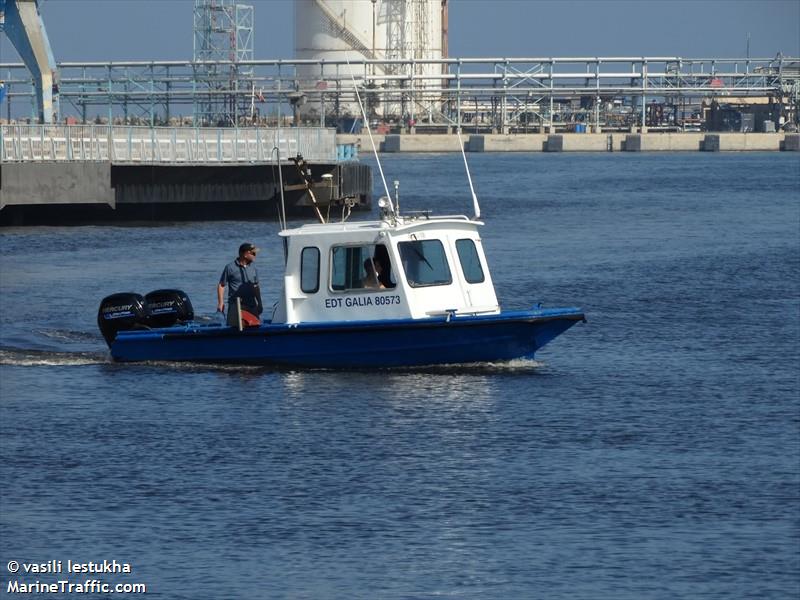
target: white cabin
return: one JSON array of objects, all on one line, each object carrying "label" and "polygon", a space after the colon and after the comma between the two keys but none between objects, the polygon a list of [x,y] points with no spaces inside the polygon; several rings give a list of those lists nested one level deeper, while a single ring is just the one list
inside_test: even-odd
[{"label": "white cabin", "polygon": [[425,217],[402,217],[379,221],[312,224],[281,231],[287,245],[287,260],[284,279],[284,292],[274,311],[272,323],[300,323],[383,320],[390,319],[424,319],[434,316],[451,315],[496,314],[500,311],[478,230],[483,223],[460,216]]}]

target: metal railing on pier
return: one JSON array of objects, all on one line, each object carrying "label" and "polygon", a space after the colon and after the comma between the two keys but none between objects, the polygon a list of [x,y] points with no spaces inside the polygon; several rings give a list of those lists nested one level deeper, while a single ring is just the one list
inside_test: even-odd
[{"label": "metal railing on pier", "polygon": [[286,129],[252,128],[143,127],[133,126],[82,125],[1,125],[0,130],[0,159],[4,162],[53,161],[106,161],[114,163],[153,164],[254,163],[274,162],[277,158],[279,148],[281,162],[299,154],[311,162],[334,162],[336,158],[335,130],[324,128],[290,128]]}]

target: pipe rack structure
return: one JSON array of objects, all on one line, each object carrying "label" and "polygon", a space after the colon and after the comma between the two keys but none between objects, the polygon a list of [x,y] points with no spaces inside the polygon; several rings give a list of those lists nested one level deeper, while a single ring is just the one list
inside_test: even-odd
[{"label": "pipe rack structure", "polygon": [[[625,125],[646,128],[648,103],[656,101],[675,107],[698,106],[702,102],[732,102],[764,97],[782,105],[788,121],[797,121],[800,104],[800,59],[780,56],[773,58],[588,57],[512,58],[454,58],[425,61],[437,65],[441,74],[420,76],[417,61],[353,60],[349,69],[345,61],[284,60],[237,61],[239,68],[248,68],[249,85],[225,90],[224,82],[209,86],[208,74],[226,69],[212,69],[206,62],[183,61],[59,63],[62,116],[82,122],[141,124],[192,123],[191,116],[212,99],[227,99],[236,112],[230,122],[237,125],[267,124],[279,112],[305,103],[303,118],[308,125],[322,125],[349,115],[341,108],[355,101],[354,82],[372,107],[395,107],[392,114],[376,110],[371,117],[382,122],[425,127],[466,128],[482,124],[504,133],[529,123],[548,131],[573,119],[575,111],[581,111],[583,121],[600,129],[624,117]],[[32,111],[36,89],[24,64],[0,64],[0,77],[6,84],[6,106],[0,106],[0,117],[12,121],[36,116]],[[298,67],[304,72],[302,79],[297,76]]]}]

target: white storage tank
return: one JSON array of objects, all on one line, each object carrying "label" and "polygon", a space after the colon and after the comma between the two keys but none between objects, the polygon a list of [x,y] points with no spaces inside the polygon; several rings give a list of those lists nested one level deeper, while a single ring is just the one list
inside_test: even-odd
[{"label": "white storage tank", "polygon": [[[349,61],[398,59],[407,60],[437,59],[442,57],[442,0],[295,0],[295,58],[317,61]],[[420,115],[430,111],[430,105],[438,100],[439,94],[428,90],[439,88],[442,83],[440,79],[419,79],[414,81],[413,104],[408,80],[404,84],[407,101],[400,104],[398,76],[411,76],[411,65],[369,65],[366,70],[363,65],[354,65],[351,70],[358,80],[365,75],[375,76],[375,91],[369,103],[370,116],[402,117],[401,112]],[[343,92],[338,109],[340,115],[360,116],[360,110],[351,91],[352,83],[347,65],[299,65],[297,73],[302,89],[306,91],[306,101],[300,112],[307,119],[321,118],[321,113],[332,114],[335,103],[336,78],[341,79],[340,88]],[[415,79],[442,74],[441,64],[414,66]]]},{"label": "white storage tank", "polygon": [[385,28],[379,28],[377,24],[381,2],[374,3],[370,0],[295,0],[295,58],[300,59],[327,60],[343,60],[347,53],[353,59],[369,59],[377,50],[385,47]]},{"label": "white storage tank", "polygon": [[[379,3],[368,0],[294,0],[295,58],[300,60],[355,62],[384,57],[383,52],[377,49],[385,47],[385,37],[380,37],[386,30],[377,26]],[[322,112],[330,116],[337,108],[341,116],[360,116],[360,110],[352,92],[351,71],[346,64],[336,65],[315,65],[298,66],[297,74],[302,89],[306,91],[306,97],[300,111],[302,118],[322,121]],[[337,79],[341,81],[339,88],[345,92],[344,97],[349,100],[336,104]],[[365,73],[363,65],[353,65],[352,72],[359,81]]]}]

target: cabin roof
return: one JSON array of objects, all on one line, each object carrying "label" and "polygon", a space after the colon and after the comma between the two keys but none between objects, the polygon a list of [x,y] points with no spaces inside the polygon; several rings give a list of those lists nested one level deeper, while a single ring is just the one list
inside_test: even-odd
[{"label": "cabin roof", "polygon": [[466,224],[477,226],[483,225],[483,222],[471,220],[467,217],[462,215],[442,216],[401,217],[393,224],[387,221],[357,221],[349,222],[304,224],[300,227],[281,231],[280,235],[285,237],[340,234],[359,232],[357,233],[388,231],[395,233],[402,233],[407,230],[420,229],[439,229],[454,225],[462,227]]}]

